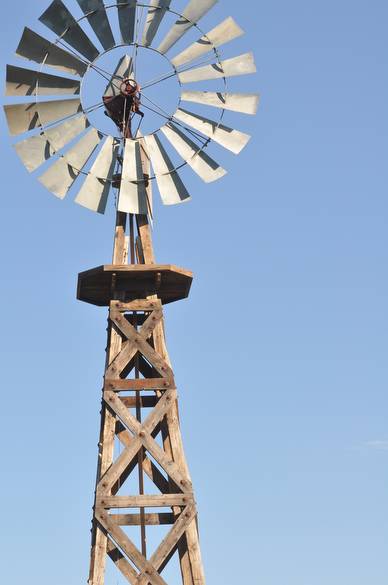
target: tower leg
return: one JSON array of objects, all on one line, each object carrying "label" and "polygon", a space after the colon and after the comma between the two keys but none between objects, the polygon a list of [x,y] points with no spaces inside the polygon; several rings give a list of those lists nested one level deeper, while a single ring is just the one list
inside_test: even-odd
[{"label": "tower leg", "polygon": [[[158,296],[146,290],[129,299],[125,291],[112,289],[109,311],[107,356],[104,380],[98,466],[92,532],[92,543],[89,585],[105,585],[106,557],[110,558],[128,582],[134,585],[166,585],[162,572],[175,553],[179,557],[183,585],[204,585],[205,581],[200,553],[196,507],[191,480],[184,452],[180,429],[176,386],[165,340],[162,303]],[[151,237],[147,218],[139,217],[137,224],[138,236],[136,241],[137,259],[150,266],[154,263]],[[135,243],[134,234],[125,238],[125,219],[119,213],[115,239],[114,264],[124,264],[128,255],[127,242]],[[171,529],[151,556],[147,556],[147,532],[155,525],[170,525]],[[141,537],[141,548],[137,547],[124,530],[130,526],[138,527]],[[138,488],[135,493],[125,487],[133,477],[138,478]],[[155,488],[149,494],[144,481],[145,475]],[[114,447],[121,444],[121,453]]]}]

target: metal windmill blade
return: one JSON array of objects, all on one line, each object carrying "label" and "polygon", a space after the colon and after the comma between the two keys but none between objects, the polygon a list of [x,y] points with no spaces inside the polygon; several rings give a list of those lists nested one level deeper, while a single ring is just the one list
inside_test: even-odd
[{"label": "metal windmill blade", "polygon": [[80,135],[90,125],[85,115],[81,115],[65,122],[46,130],[39,135],[33,136],[15,144],[15,149],[28,171],[31,172],[35,170],[54,155],[61,150],[70,142]]},{"label": "metal windmill blade", "polygon": [[188,126],[196,130],[235,154],[239,154],[243,150],[250,140],[251,136],[245,133],[233,129],[218,123],[213,120],[206,118],[183,109],[179,108],[173,118],[182,122]]},{"label": "metal windmill blade", "polygon": [[95,150],[101,141],[102,135],[93,128],[82,138],[64,155],[51,165],[47,171],[39,177],[39,181],[50,191],[59,198],[63,199],[67,194],[73,184],[80,174]]},{"label": "metal windmill blade", "polygon": [[41,16],[39,20],[51,30],[61,37],[73,48],[90,61],[92,61],[98,57],[99,53],[97,49],[61,0],[54,0],[49,7]]},{"label": "metal windmill blade", "polygon": [[78,99],[52,101],[46,102],[17,104],[4,106],[4,110],[6,115],[9,131],[12,136],[31,131],[43,125],[53,123],[76,115],[83,111],[80,99]]},{"label": "metal windmill blade", "polygon": [[93,211],[100,213],[105,213],[106,207],[111,186],[111,180],[113,176],[117,159],[120,142],[111,137],[107,137],[98,156],[84,182],[78,194],[75,199],[75,202]]},{"label": "metal windmill blade", "polygon": [[113,48],[115,45],[115,40],[103,0],[77,0],[80,7],[86,16],[89,23],[104,49],[107,50]]},{"label": "metal windmill blade", "polygon": [[213,29],[175,57],[171,59],[171,62],[176,68],[191,62],[224,45],[242,36],[244,32],[231,16],[219,25]]},{"label": "metal windmill blade", "polygon": [[73,75],[83,76],[87,69],[87,65],[82,61],[73,55],[47,40],[30,29],[26,27],[18,47],[15,52],[19,56],[37,63],[46,65]]},{"label": "metal windmill blade", "polygon": [[7,65],[6,86],[6,96],[28,96],[45,95],[80,94],[80,83],[79,81],[18,67]]},{"label": "metal windmill blade", "polygon": [[160,129],[181,157],[206,183],[213,182],[223,177],[228,172],[202,150],[186,135],[173,123],[170,123]]},{"label": "metal windmill blade", "polygon": [[189,200],[190,196],[178,173],[175,168],[157,135],[152,135],[144,137],[146,142],[151,162],[156,178],[161,198],[165,205],[172,205]]},{"label": "metal windmill blade", "polygon": [[125,213],[130,213],[138,215],[148,215],[149,211],[149,204],[147,194],[139,140],[125,140],[125,146],[122,175],[118,206],[118,210]]},{"label": "metal windmill blade", "polygon": [[245,114],[256,115],[259,103],[259,94],[222,93],[218,92],[194,91],[183,91],[180,100],[204,105]]},{"label": "metal windmill blade", "polygon": [[189,70],[178,74],[179,79],[182,84],[218,79],[226,78],[256,73],[256,67],[254,61],[253,53],[246,53],[246,54],[213,64]]},{"label": "metal windmill blade", "polygon": [[168,52],[182,37],[182,36],[204,17],[213,7],[219,0],[190,0],[180,19],[175,24],[158,47],[158,51],[163,54]]},{"label": "metal windmill blade", "polygon": [[157,33],[163,19],[171,3],[171,0],[152,0],[149,7],[143,33],[142,42],[143,46],[148,47],[151,45],[153,40]]},{"label": "metal windmill blade", "polygon": [[118,13],[120,30],[123,43],[126,44],[130,44],[134,41],[137,3],[136,0],[116,0],[117,7]]}]

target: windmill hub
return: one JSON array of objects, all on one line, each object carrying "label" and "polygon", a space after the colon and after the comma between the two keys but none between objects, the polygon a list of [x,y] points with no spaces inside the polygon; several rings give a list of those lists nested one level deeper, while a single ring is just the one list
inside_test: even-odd
[{"label": "windmill hub", "polygon": [[127,97],[132,97],[137,93],[139,93],[141,88],[135,79],[128,78],[124,78],[120,85],[120,92],[122,96]]}]

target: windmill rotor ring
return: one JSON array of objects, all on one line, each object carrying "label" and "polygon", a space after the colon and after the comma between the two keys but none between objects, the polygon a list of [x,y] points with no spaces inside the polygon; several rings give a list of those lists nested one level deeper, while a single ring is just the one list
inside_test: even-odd
[{"label": "windmill rotor ring", "polygon": [[[222,124],[227,111],[255,115],[259,97],[255,94],[228,93],[228,78],[253,73],[257,70],[251,52],[223,61],[219,47],[241,36],[244,32],[232,18],[228,18],[207,33],[197,24],[216,4],[218,0],[190,1],[181,15],[170,7],[171,0],[152,0],[149,4],[133,1],[105,5],[103,0],[76,0],[84,14],[77,20],[61,0],[54,0],[39,19],[57,37],[52,42],[26,27],[15,54],[39,65],[38,71],[8,64],[6,91],[8,97],[26,96],[35,98],[34,102],[4,105],[10,133],[23,139],[15,144],[15,150],[30,173],[48,162],[52,163],[38,180],[56,196],[63,199],[74,186],[84,181],[74,201],[96,212],[104,214],[111,186],[119,187],[118,210],[130,213],[145,213],[147,208],[147,186],[155,179],[163,204],[170,205],[187,201],[191,197],[178,172],[187,165],[205,182],[212,182],[224,176],[227,172],[205,152],[213,142],[238,155],[250,139],[249,135]],[[142,49],[152,51],[167,61],[172,73],[142,84],[136,69],[138,52]],[[176,110],[166,111],[147,96],[146,89],[173,77],[178,81],[180,94]],[[86,108],[83,99],[84,84],[90,71],[95,71],[109,83],[100,102]],[[90,115],[102,108],[120,130],[121,136],[109,134],[90,122]],[[113,73],[100,67],[99,60],[109,53],[122,47],[132,51],[134,56],[124,55]],[[143,137],[140,128],[145,114],[140,107],[163,118],[163,125]],[[172,57],[167,55],[188,32],[196,30],[200,38]],[[185,90],[186,85],[216,81],[222,84],[222,91]],[[182,101],[217,110],[217,116],[207,117],[182,107]],[[178,18],[165,35],[153,46],[160,35],[166,14]],[[81,26],[88,23],[103,49],[98,49]],[[109,13],[117,9],[118,31],[113,28]],[[145,153],[150,169],[146,175],[140,159]],[[132,128],[132,120],[139,117],[138,129]],[[46,68],[54,69],[59,75],[46,73]],[[171,151],[180,160],[173,163]],[[118,185],[118,168],[121,172]],[[131,79],[134,89],[131,94]]]}]

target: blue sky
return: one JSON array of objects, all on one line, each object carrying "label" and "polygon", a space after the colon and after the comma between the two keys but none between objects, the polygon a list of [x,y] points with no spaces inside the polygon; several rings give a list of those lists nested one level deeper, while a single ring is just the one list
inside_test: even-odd
[{"label": "blue sky", "polygon": [[[388,568],[386,550],[388,532],[386,487],[388,478],[387,369],[387,192],[388,100],[386,27],[388,8],[383,0],[313,3],[301,0],[243,3],[239,12],[234,1],[222,0],[203,25],[206,29],[231,13],[248,34],[226,50],[229,56],[253,48],[258,66],[258,76],[234,81],[232,87],[261,92],[261,107],[256,119],[233,115],[227,120],[254,137],[239,158],[219,153],[230,174],[209,187],[187,174],[193,202],[178,208],[164,208],[157,202],[154,236],[158,261],[193,269],[195,278],[190,300],[168,307],[166,313],[167,337],[179,388],[184,438],[199,505],[203,553],[208,583],[219,585],[240,582],[273,585],[385,585]],[[75,585],[86,581],[89,558],[89,534],[98,437],[100,389],[104,363],[106,311],[76,302],[76,273],[110,261],[113,224],[112,207],[106,217],[96,216],[68,201],[59,202],[29,176],[12,150],[3,115],[1,119],[2,168],[1,229],[3,332],[1,342],[3,391],[0,424],[3,478],[0,489],[3,511],[1,582],[18,583],[28,579],[32,585]],[[0,45],[3,64],[11,60],[25,24],[42,31],[35,23],[48,4],[38,1],[3,5]],[[121,585],[125,582],[109,574],[106,585]]]}]

